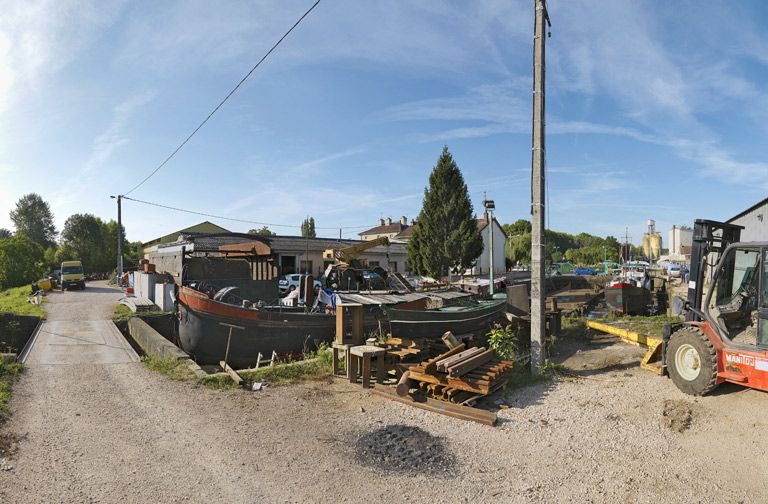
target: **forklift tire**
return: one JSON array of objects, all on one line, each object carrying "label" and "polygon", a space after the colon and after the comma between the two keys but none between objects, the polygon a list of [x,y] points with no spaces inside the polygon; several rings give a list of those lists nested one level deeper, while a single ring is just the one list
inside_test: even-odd
[{"label": "forklift tire", "polygon": [[690,326],[684,326],[673,333],[667,346],[666,361],[670,377],[676,386],[683,392],[687,394],[699,396],[707,394],[717,387],[717,359],[716,350],[708,339],[698,327]]}]

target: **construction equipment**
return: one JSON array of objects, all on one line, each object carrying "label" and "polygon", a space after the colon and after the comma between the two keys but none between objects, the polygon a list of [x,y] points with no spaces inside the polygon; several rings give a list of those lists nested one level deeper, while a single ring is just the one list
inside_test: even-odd
[{"label": "construction equipment", "polygon": [[[334,264],[329,264],[325,271],[326,285],[331,288],[339,290],[358,290],[362,286],[370,288],[386,288],[387,270],[380,267],[369,269],[365,260],[359,257],[366,251],[377,246],[384,245],[388,247],[390,242],[387,236],[377,238],[340,249],[326,249],[323,253],[324,260],[335,260]],[[389,263],[389,255],[387,251],[387,263]]]},{"label": "construction equipment", "polygon": [[[738,242],[743,227],[709,220],[696,220],[694,224],[692,254],[685,323],[665,325],[662,341],[662,374],[668,374],[680,390],[691,395],[703,395],[715,389],[720,383],[729,382],[768,392],[768,242]],[[708,267],[714,268],[711,278],[707,276]]]}]

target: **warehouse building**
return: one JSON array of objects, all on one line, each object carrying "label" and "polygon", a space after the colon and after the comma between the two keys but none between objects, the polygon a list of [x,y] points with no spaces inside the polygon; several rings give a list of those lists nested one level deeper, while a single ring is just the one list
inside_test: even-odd
[{"label": "warehouse building", "polygon": [[744,242],[768,241],[768,199],[767,197],[733,217],[727,220],[727,223],[739,225],[745,227],[742,231],[740,240]]}]

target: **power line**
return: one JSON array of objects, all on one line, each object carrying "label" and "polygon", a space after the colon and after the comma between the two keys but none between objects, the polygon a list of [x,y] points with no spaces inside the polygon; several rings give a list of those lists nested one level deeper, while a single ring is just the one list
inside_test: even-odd
[{"label": "power line", "polygon": [[317,0],[268,51],[264,55],[237,84],[216,106],[206,117],[181,143],[171,154],[167,157],[145,178],[124,194],[128,195],[145,183],[170,161],[186,144],[208,121],[253,73],[282,42],[322,0]]},{"label": "power line", "polygon": [[[270,223],[237,218],[228,217],[175,207],[158,203],[141,200],[124,196],[122,196],[122,199],[157,207],[175,211],[193,214],[206,217],[250,224],[260,225],[270,227],[301,228],[301,225],[294,225]],[[360,226],[347,226],[325,227],[317,227],[314,229],[331,230],[337,230],[341,229],[346,230],[363,229],[370,228],[370,225],[364,225]]]}]

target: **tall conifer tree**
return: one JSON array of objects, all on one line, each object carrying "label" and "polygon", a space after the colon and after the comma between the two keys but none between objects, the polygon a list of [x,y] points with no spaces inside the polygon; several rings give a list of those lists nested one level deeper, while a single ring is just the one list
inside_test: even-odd
[{"label": "tall conifer tree", "polygon": [[451,267],[461,270],[471,267],[483,251],[483,240],[477,226],[472,205],[464,179],[446,145],[429,177],[429,186],[425,189],[423,205],[411,238],[408,243],[408,260],[412,269],[419,273],[434,276],[446,275]]}]

